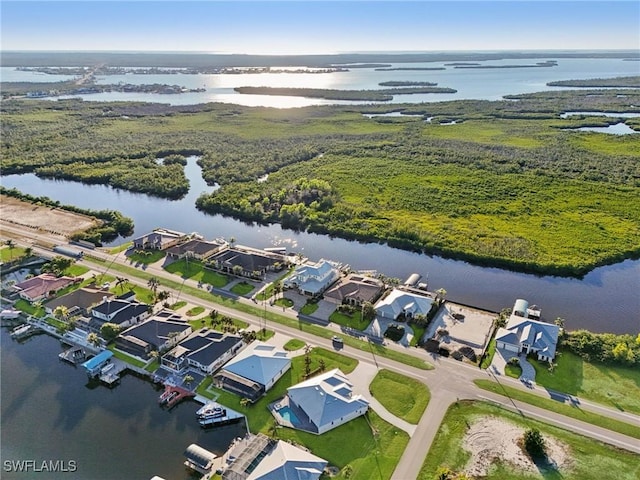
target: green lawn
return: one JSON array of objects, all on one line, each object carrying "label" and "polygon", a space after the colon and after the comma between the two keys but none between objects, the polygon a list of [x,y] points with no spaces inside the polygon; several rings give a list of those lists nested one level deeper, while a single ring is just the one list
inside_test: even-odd
[{"label": "green lawn", "polygon": [[420,340],[424,334],[426,330],[426,326],[420,326],[410,322],[409,326],[412,330],[413,332],[413,336],[410,342],[410,346],[417,346]]},{"label": "green lawn", "polygon": [[300,309],[300,313],[304,315],[312,315],[319,307],[318,303],[316,302],[308,302]]},{"label": "green lawn", "polygon": [[486,353],[481,362],[480,368],[484,369],[488,368],[491,364],[494,356],[496,347],[496,343],[495,336],[492,337],[487,348]]},{"label": "green lawn", "polygon": [[165,257],[166,253],[167,252],[155,250],[146,250],[140,253],[133,251],[126,257],[134,264],[139,263],[147,265],[158,262],[160,260]]},{"label": "green lawn", "polygon": [[136,358],[121,351],[116,349],[115,345],[111,344],[107,348],[113,352],[115,358],[117,358],[125,362],[137,367],[141,368],[145,367],[146,363]]},{"label": "green lawn", "polygon": [[488,403],[468,401],[455,402],[449,409],[431,447],[418,477],[419,480],[434,480],[436,471],[442,464],[456,470],[462,470],[470,457],[469,453],[462,448],[462,440],[470,424],[487,416],[497,417],[526,428],[534,427],[539,429],[544,437],[554,437],[568,446],[571,452],[572,464],[570,468],[557,472],[547,472],[542,475],[529,475],[515,469],[507,464],[500,464],[493,467],[485,478],[489,480],[516,480],[542,478],[552,480],[599,480],[611,478],[618,480],[638,480],[638,456],[628,452],[541,422],[526,418]]},{"label": "green lawn", "polygon": [[519,365],[515,365],[508,363],[505,367],[505,374],[510,377],[518,379],[522,374],[522,369]]},{"label": "green lawn", "polygon": [[231,292],[241,296],[244,296],[248,294],[253,290],[254,290],[255,286],[245,281],[243,281],[236,284],[231,288]]},{"label": "green lawn", "polygon": [[199,261],[191,260],[187,263],[184,259],[176,261],[165,267],[165,270],[174,274],[179,275],[183,278],[198,281],[204,284],[208,284],[218,288],[224,287],[229,282],[229,278],[225,275],[206,268]]},{"label": "green lawn", "polygon": [[77,277],[82,275],[88,272],[89,268],[86,267],[81,265],[73,264],[63,271],[63,275]]},{"label": "green lawn", "polygon": [[307,344],[301,340],[297,339],[291,339],[284,345],[284,349],[288,351],[294,351],[298,350],[302,348]]},{"label": "green lawn", "polygon": [[147,365],[145,366],[145,370],[152,373],[156,371],[160,366],[160,362],[157,358],[155,359]]},{"label": "green lawn", "polygon": [[340,312],[336,309],[329,317],[329,321],[338,324],[358,330],[364,330],[369,326],[370,321],[362,319],[362,315],[360,310],[355,311],[352,315],[348,315]]},{"label": "green lawn", "polygon": [[196,306],[190,309],[186,312],[186,316],[191,317],[197,316],[198,315],[204,312],[204,307],[200,306]]},{"label": "green lawn", "polygon": [[174,311],[179,309],[187,305],[187,302],[185,301],[180,301],[173,303],[169,308]]},{"label": "green lawn", "polygon": [[589,423],[640,439],[640,428],[633,425],[590,412],[581,409],[579,405],[573,405],[565,404],[549,398],[545,398],[528,392],[492,381],[480,379],[473,382],[483,389],[493,392],[549,410]]},{"label": "green lawn", "polygon": [[620,410],[640,414],[640,369],[587,362],[580,357],[566,350],[562,349],[560,353],[556,358],[557,366],[553,372],[549,372],[547,363],[539,362],[534,359],[529,359],[536,370],[536,383],[539,385],[607,405],[612,406]]},{"label": "green lawn", "polygon": [[286,308],[290,308],[294,306],[294,302],[290,299],[285,297],[277,299],[273,303],[276,305],[281,306]]},{"label": "green lawn", "polygon": [[125,251],[129,249],[133,244],[133,242],[126,242],[119,246],[115,247],[112,248],[108,250],[108,253],[114,255],[123,251]]},{"label": "green lawn", "polygon": [[388,411],[410,423],[417,424],[422,416],[428,404],[430,397],[430,393],[428,387],[419,381],[391,371],[384,369],[379,371],[369,387],[371,393]]},{"label": "green lawn", "polygon": [[[408,435],[379,418],[374,412],[370,411],[366,418],[361,417],[319,436],[283,427],[273,429],[274,420],[267,408],[268,404],[282,397],[288,387],[303,380],[304,360],[301,356],[292,359],[292,367],[263,398],[254,404],[242,407],[238,396],[216,389],[208,389],[209,381],[198,388],[198,393],[210,398],[218,394],[217,402],[247,415],[250,431],[263,433],[301,444],[310,449],[312,453],[328,460],[330,464],[343,469],[349,464],[352,474],[348,477],[345,470],[337,478],[349,478],[353,480],[386,479],[390,477],[408,442]],[[338,367],[347,373],[355,368],[357,361],[331,351],[315,348],[311,352],[313,370],[319,365],[319,358],[324,359],[327,370]],[[371,426],[378,434],[374,437]]]},{"label": "green lawn", "polygon": [[45,310],[43,306],[37,308],[27,301],[28,300],[20,299],[15,302],[14,307],[18,310],[22,311],[30,315],[40,318],[44,317],[46,314]]},{"label": "green lawn", "polygon": [[24,248],[17,246],[12,247],[11,250],[7,245],[0,247],[0,261],[4,262],[8,262],[19,258],[24,256],[25,250]]}]

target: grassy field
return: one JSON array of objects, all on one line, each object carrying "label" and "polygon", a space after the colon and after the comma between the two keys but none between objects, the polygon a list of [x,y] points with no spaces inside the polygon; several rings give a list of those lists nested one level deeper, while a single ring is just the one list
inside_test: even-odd
[{"label": "grassy field", "polygon": [[42,305],[38,307],[34,306],[26,300],[20,299],[15,302],[14,307],[18,310],[22,311],[28,314],[36,317],[41,318],[46,315],[45,309]]},{"label": "grassy field", "polygon": [[[418,480],[434,480],[436,471],[441,464],[457,470],[463,469],[470,456],[462,447],[462,441],[469,424],[485,416],[497,417],[526,428],[536,427],[545,436],[552,436],[569,446],[573,463],[571,468],[557,473],[547,472],[541,477],[552,480],[601,480],[607,478],[615,478],[621,480],[638,480],[640,472],[638,461],[638,456],[553,426],[527,418],[523,419],[519,415],[490,404],[481,402],[461,401],[452,405],[447,412],[420,472]],[[505,464],[500,464],[495,466],[486,478],[488,480],[518,480],[540,478],[540,475],[530,475],[517,471]]]},{"label": "grassy field", "polygon": [[357,330],[365,330],[371,321],[362,319],[362,312],[359,310],[350,315],[335,310],[329,317],[329,321],[347,327],[353,328]]},{"label": "grassy field", "polygon": [[605,428],[636,438],[640,439],[640,428],[633,425],[603,416],[592,413],[582,409],[576,404],[571,405],[562,403],[552,399],[546,398],[505,385],[500,384],[489,380],[480,379],[473,382],[481,388],[496,393],[552,411],[595,425]]},{"label": "grassy field", "polygon": [[388,370],[384,369],[379,371],[371,383],[369,387],[370,392],[388,411],[412,424],[417,424],[422,416],[428,404],[430,397],[430,393],[426,385],[416,380]]},{"label": "grassy field", "polygon": [[[252,405],[241,406],[239,397],[220,390],[209,388],[207,384],[201,385],[197,392],[210,398],[215,395],[219,395],[217,401],[235,410],[246,414],[251,432],[258,432],[299,443],[310,449],[312,453],[325,459],[342,470],[338,478],[349,478],[353,480],[386,479],[390,477],[408,442],[408,436],[402,431],[382,420],[372,410],[368,413],[367,418],[361,417],[319,436],[282,427],[274,428],[275,421],[267,409],[268,404],[282,397],[288,387],[302,380],[305,359],[301,356],[293,359],[291,368],[262,399]],[[338,367],[345,371],[353,371],[358,361],[327,350],[316,348],[311,353],[312,369],[318,368],[320,357],[324,360],[327,370]],[[351,475],[347,474],[346,470],[351,470]],[[374,436],[372,428],[378,433]]]},{"label": "grassy field", "polygon": [[253,290],[254,290],[255,286],[245,281],[236,284],[231,288],[231,292],[241,296],[244,296],[248,294]]},{"label": "grassy field", "polygon": [[505,367],[505,374],[510,377],[518,379],[522,374],[522,368],[518,365],[507,364]]},{"label": "grassy field", "polygon": [[115,358],[117,358],[125,362],[137,367],[141,368],[145,367],[146,363],[142,361],[115,348],[113,344],[106,347],[113,352]]},{"label": "grassy field", "polygon": [[0,261],[4,262],[8,262],[19,258],[25,254],[25,248],[19,247],[20,246],[15,246],[11,248],[5,245],[0,248]]},{"label": "grassy field", "polygon": [[186,316],[191,317],[193,317],[199,315],[205,311],[204,307],[200,306],[196,306],[190,309],[186,312]]},{"label": "grassy field", "polygon": [[557,366],[552,373],[548,368],[548,364],[531,359],[531,362],[536,370],[536,383],[539,385],[590,400],[625,411],[640,414],[640,369],[586,362],[580,357],[563,349],[556,359]]},{"label": "grassy field", "polygon": [[301,340],[297,339],[291,339],[284,345],[284,349],[288,351],[296,351],[302,348],[307,344]]},{"label": "grassy field", "polygon": [[300,309],[300,313],[304,315],[311,315],[317,310],[319,306],[317,302],[308,302]]},{"label": "grassy field", "polygon": [[187,302],[185,301],[179,301],[170,305],[170,309],[175,311],[187,305]]},{"label": "grassy field", "polygon": [[291,299],[284,297],[280,298],[279,298],[272,303],[275,305],[280,306],[286,308],[290,308],[294,306],[294,302]]},{"label": "grassy field", "polygon": [[63,271],[63,275],[77,277],[82,275],[88,272],[90,268],[80,265],[73,264]]},{"label": "grassy field", "polygon": [[185,260],[178,260],[166,266],[165,270],[174,274],[179,275],[183,278],[198,281],[204,284],[208,284],[218,288],[224,287],[229,282],[229,278],[225,275],[213,271],[209,269],[205,269],[201,263],[193,260],[187,263]]},{"label": "grassy field", "polygon": [[146,250],[142,251],[131,251],[127,256],[130,262],[135,264],[138,263],[147,265],[158,262],[165,257],[166,253],[165,251],[155,250]]}]

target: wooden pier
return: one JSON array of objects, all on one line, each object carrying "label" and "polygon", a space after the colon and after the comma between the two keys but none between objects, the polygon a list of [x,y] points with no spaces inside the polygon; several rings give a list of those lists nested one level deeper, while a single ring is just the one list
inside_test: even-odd
[{"label": "wooden pier", "polygon": [[30,324],[25,324],[17,327],[10,333],[11,337],[16,340],[21,340],[31,336],[32,335],[39,333],[42,331],[40,328]]},{"label": "wooden pier", "polygon": [[80,347],[72,347],[62,352],[58,355],[60,360],[66,361],[74,365],[76,365],[86,360],[87,355],[84,349]]}]

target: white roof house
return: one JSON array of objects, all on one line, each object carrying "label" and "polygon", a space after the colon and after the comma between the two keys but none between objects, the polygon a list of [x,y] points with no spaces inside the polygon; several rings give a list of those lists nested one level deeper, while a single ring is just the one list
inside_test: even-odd
[{"label": "white roof house", "polygon": [[559,326],[528,318],[528,304],[525,300],[517,299],[506,327],[498,329],[496,336],[496,344],[497,348],[501,348],[512,352],[537,353],[538,359],[545,361],[552,361],[555,356],[559,332]]},{"label": "white roof house", "polygon": [[306,264],[298,266],[294,271],[293,274],[284,280],[283,285],[286,288],[294,288],[298,289],[300,293],[313,296],[321,293],[325,290],[335,281],[339,278],[339,272],[332,262],[322,259],[314,264]]},{"label": "white roof house", "polygon": [[241,352],[224,366],[223,370],[250,380],[264,386],[265,391],[268,391],[285,372],[291,368],[291,361],[288,352],[263,342],[258,341],[253,344]]},{"label": "white roof house", "polygon": [[429,312],[434,301],[431,297],[421,295],[397,289],[393,289],[389,295],[377,302],[374,307],[378,316],[385,318],[397,319],[400,314],[404,313],[406,317],[412,317],[417,314],[421,314],[425,315]]},{"label": "white roof house", "polygon": [[309,422],[305,429],[314,433],[321,434],[366,413],[369,405],[368,401],[361,395],[353,395],[353,386],[342,372],[338,369],[334,369],[293,386],[288,389],[287,397],[290,403],[304,414]]},{"label": "white roof house", "polygon": [[325,460],[295,446],[283,441],[278,441],[276,445],[260,462],[246,480],[315,480],[319,479],[325,468],[328,462]]}]

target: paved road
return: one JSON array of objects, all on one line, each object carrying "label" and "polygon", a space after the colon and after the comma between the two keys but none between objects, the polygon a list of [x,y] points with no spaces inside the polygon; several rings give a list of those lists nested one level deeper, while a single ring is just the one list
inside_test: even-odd
[{"label": "paved road", "polygon": [[[378,368],[386,368],[422,381],[429,387],[432,395],[430,403],[415,430],[403,455],[392,476],[394,480],[410,480],[416,478],[448,407],[458,399],[478,399],[491,401],[509,409],[520,412],[524,416],[539,419],[604,442],[640,454],[640,441],[629,437],[539,408],[479,389],[472,381],[480,378],[495,379],[476,367],[447,358],[433,357],[423,350],[403,347],[394,344],[387,346],[422,358],[436,366],[433,370],[425,371],[378,356],[374,357],[370,354],[345,345],[344,353],[363,362],[371,364]],[[265,321],[257,316],[247,314],[182,293],[179,297],[195,305],[201,305],[208,309],[214,308],[223,314],[235,317],[261,329]],[[333,348],[331,340],[318,337],[294,328],[269,322],[268,328],[284,335],[298,338],[312,345],[317,345],[329,349]],[[619,411],[579,399],[580,408],[640,426],[640,416]],[[126,258],[121,252],[117,257],[95,250],[94,255],[103,259],[130,266]],[[143,270],[161,279],[165,278],[175,281],[176,277],[158,267],[152,265]],[[531,392],[517,380],[501,377],[500,382]],[[93,269],[105,269],[105,265],[92,263],[86,259],[80,262]],[[30,234],[10,225],[5,229],[24,236]],[[131,283],[147,286],[145,281],[130,277]],[[33,247],[37,253],[52,256],[51,252]],[[549,394],[537,387],[532,393],[540,395]],[[46,236],[35,234],[43,241],[50,243]],[[253,304],[251,300],[241,298],[237,301]],[[186,279],[187,284],[197,287],[197,283]],[[295,318],[295,313],[285,312],[288,316]],[[272,310],[282,315],[282,311],[277,308]]]}]

